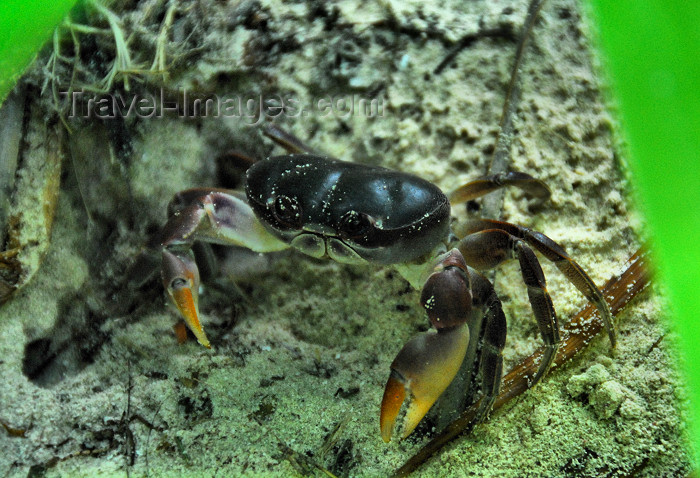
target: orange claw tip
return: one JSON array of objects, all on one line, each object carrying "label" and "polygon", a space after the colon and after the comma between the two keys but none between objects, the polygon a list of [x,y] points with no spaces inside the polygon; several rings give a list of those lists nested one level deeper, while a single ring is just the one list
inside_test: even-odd
[{"label": "orange claw tip", "polygon": [[409,397],[406,403],[405,414],[401,422],[400,429],[403,439],[409,436],[427,413],[442,391],[440,387],[436,390],[429,387],[427,391],[419,390],[418,397],[411,388],[410,383],[406,383],[404,379],[397,372],[393,371],[387,382],[381,406],[380,427],[382,438],[387,444],[390,440],[395,426],[396,420],[406,400],[407,390]]},{"label": "orange claw tip", "polygon": [[392,433],[396,419],[403,404],[406,396],[405,387],[404,383],[395,377],[393,372],[389,378],[386,385],[384,394],[381,405],[380,420],[380,428],[383,441],[387,443],[390,442]]},{"label": "orange claw tip", "polygon": [[189,328],[193,333],[200,344],[207,348],[211,348],[210,343],[199,320],[196,302],[193,296],[192,291],[189,287],[184,287],[170,292],[173,300]]}]

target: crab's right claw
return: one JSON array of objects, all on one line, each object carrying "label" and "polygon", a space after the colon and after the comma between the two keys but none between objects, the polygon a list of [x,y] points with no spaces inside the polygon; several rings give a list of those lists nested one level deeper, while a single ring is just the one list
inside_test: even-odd
[{"label": "crab's right claw", "polygon": [[186,324],[196,337],[199,343],[205,347],[210,349],[210,343],[199,320],[198,305],[199,273],[191,250],[174,252],[164,248],[162,252],[162,278],[164,287],[167,291],[169,296],[185,320]]},{"label": "crab's right claw", "polygon": [[469,329],[466,323],[452,328],[427,332],[415,337],[405,345],[391,365],[391,374],[387,382],[381,406],[380,423],[381,434],[384,441],[389,443],[399,414],[405,403],[405,413],[399,427],[404,439],[410,434],[455,377],[463,361],[469,342]]},{"label": "crab's right claw", "polygon": [[456,248],[438,257],[432,274],[427,279],[422,290],[421,301],[436,331],[424,333],[410,340],[399,353],[391,365],[391,374],[388,380],[381,406],[380,427],[383,440],[389,443],[398,416],[405,404],[405,413],[399,426],[403,439],[409,435],[452,381],[461,367],[470,341],[470,334],[467,320],[471,313],[472,303],[471,289],[467,266],[462,255]]}]

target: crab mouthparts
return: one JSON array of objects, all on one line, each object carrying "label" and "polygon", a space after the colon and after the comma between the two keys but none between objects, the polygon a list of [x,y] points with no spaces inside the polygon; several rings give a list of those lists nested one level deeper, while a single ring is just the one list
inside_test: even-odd
[{"label": "crab mouthparts", "polygon": [[328,257],[337,262],[349,264],[362,264],[366,262],[354,249],[337,237],[328,235],[311,232],[304,232],[294,237],[291,242],[292,246],[307,255],[317,258],[321,258]]}]

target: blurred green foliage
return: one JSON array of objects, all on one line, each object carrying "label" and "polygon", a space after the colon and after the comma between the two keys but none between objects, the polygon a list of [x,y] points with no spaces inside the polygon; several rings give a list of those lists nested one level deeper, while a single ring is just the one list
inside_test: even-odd
[{"label": "blurred green foliage", "polygon": [[614,97],[618,104],[625,137],[629,146],[632,178],[650,236],[659,279],[664,281],[670,296],[675,329],[679,333],[684,356],[682,361],[689,387],[694,426],[692,428],[697,458],[700,441],[700,301],[700,2],[684,0],[618,0],[612,1],[592,0],[593,16],[598,29],[600,45],[611,83]]},{"label": "blurred green foliage", "polygon": [[76,2],[76,0],[54,0],[50,1],[32,0],[1,0],[0,5],[0,103],[2,103],[14,86],[19,78],[44,44],[52,38],[52,34],[55,28],[63,19]]}]

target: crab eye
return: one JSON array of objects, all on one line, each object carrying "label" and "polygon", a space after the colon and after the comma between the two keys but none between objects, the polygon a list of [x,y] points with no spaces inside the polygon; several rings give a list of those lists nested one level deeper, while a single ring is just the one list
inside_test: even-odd
[{"label": "crab eye", "polygon": [[370,215],[352,210],[344,214],[340,219],[339,228],[340,233],[345,237],[351,239],[356,239],[366,235],[371,232],[374,222]]},{"label": "crab eye", "polygon": [[274,217],[282,226],[294,229],[298,229],[301,228],[301,209],[296,199],[283,195],[275,197],[271,205],[272,213]]},{"label": "crab eye", "polygon": [[182,278],[174,278],[170,285],[170,288],[176,291],[186,287],[188,286],[188,284],[186,280]]}]

